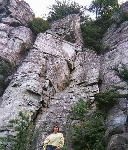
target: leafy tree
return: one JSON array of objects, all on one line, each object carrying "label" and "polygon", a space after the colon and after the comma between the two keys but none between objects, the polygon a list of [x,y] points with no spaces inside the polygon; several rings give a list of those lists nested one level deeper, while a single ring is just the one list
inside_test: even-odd
[{"label": "leafy tree", "polygon": [[83,11],[82,10],[82,5],[81,7],[78,3],[74,2],[69,3],[68,1],[64,0],[62,2],[58,0],[55,0],[56,3],[52,5],[52,8],[51,6],[50,11],[48,17],[48,21],[52,22],[56,20],[61,19],[71,14],[77,14],[82,15]]},{"label": "leafy tree", "polygon": [[114,11],[119,7],[118,2],[118,0],[93,0],[92,3],[89,8],[89,11],[97,13],[96,14],[96,18],[100,17],[98,16],[108,15],[112,15],[113,11]]}]

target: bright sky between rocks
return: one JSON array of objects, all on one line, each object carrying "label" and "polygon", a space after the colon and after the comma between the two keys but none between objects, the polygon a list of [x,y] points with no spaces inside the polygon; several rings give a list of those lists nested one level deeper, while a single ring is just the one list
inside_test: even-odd
[{"label": "bright sky between rocks", "polygon": [[[55,0],[25,0],[30,6],[34,12],[37,18],[38,17],[42,17],[46,15],[46,17],[49,11],[49,9],[47,9],[55,3]],[[74,1],[78,3],[83,6],[87,6],[90,5],[90,4],[92,0],[72,0],[70,1]],[[128,0],[119,0],[119,3],[123,3],[124,2]],[[59,0],[62,1],[64,0]]]}]

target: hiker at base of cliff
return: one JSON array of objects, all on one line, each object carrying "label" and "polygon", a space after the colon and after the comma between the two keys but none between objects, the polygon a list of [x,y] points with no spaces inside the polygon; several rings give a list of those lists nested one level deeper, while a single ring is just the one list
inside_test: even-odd
[{"label": "hiker at base of cliff", "polygon": [[43,150],[61,150],[62,146],[63,148],[64,143],[64,139],[63,134],[59,132],[59,127],[56,125],[54,126],[53,127],[52,133],[44,140]]}]

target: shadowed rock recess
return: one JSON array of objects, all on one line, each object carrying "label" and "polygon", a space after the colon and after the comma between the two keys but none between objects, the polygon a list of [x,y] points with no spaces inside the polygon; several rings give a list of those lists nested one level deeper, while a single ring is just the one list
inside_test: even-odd
[{"label": "shadowed rock recess", "polygon": [[[34,43],[33,40],[32,31],[27,26],[27,22],[33,19],[34,15],[28,4],[24,1],[12,0],[1,0],[0,3],[0,97],[0,136],[4,136],[10,129],[8,128],[9,120],[16,118],[16,117],[20,111],[29,113],[31,119],[40,131],[37,140],[36,149],[38,150],[42,146],[42,142],[51,129],[54,123],[59,123],[61,132],[65,133],[65,128],[67,121],[68,123],[67,117],[70,112],[72,106],[80,99],[93,102],[95,94],[110,88],[114,85],[123,87],[128,85],[117,76],[113,70],[116,67],[128,66],[128,20],[119,25],[113,24],[111,28],[109,28],[103,39],[103,45],[107,50],[102,55],[98,56],[94,51],[83,48],[80,27],[80,17],[77,15],[71,15],[61,20],[54,22],[49,30],[44,33],[38,34]],[[127,150],[128,136],[127,132],[125,132],[125,124],[127,116],[127,105],[126,107],[127,100],[122,98],[117,106],[111,109],[106,120],[107,129],[105,135],[105,139],[108,144],[107,150]],[[121,7],[121,10],[128,14],[127,3]],[[102,83],[99,88],[99,78],[102,79]],[[119,91],[127,94],[127,91]]]}]

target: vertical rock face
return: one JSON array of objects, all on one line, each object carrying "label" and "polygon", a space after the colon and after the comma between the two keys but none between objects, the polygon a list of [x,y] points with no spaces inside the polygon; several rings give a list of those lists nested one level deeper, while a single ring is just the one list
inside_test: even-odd
[{"label": "vertical rock face", "polygon": [[[49,101],[48,104],[49,107],[44,110],[42,114],[39,115],[36,121],[37,127],[43,129],[39,138],[39,145],[37,146],[41,146],[42,141],[47,133],[49,132],[54,124],[57,123],[60,125],[61,129],[61,131],[64,131],[64,127],[68,121],[68,119],[67,117],[74,103],[76,103],[79,99],[83,99],[86,101],[93,101],[94,99],[94,95],[99,92],[98,84],[99,68],[99,59],[94,52],[86,51],[88,52],[79,52],[76,56],[76,58],[74,62],[74,68],[72,72],[70,73],[70,77],[67,81],[66,86],[62,92],[62,90],[56,93],[51,97],[47,100]],[[48,86],[47,93],[47,95],[51,94],[48,92],[50,91]],[[92,71],[88,72],[88,68],[91,67]],[[94,73],[96,75],[90,75],[90,73]],[[46,99],[47,96],[44,95],[44,99]],[[85,70],[87,71],[85,74]],[[53,73],[56,74],[56,72]],[[64,69],[63,72],[65,71]],[[79,69],[79,74],[78,72]]]},{"label": "vertical rock face", "polygon": [[0,96],[1,96],[8,84],[10,80],[9,80],[8,76],[12,74],[15,70],[17,65],[19,65],[20,62],[23,56],[27,51],[27,50],[31,48],[33,42],[33,38],[31,30],[24,26],[27,26],[27,22],[33,19],[34,15],[29,6],[26,2],[17,0],[1,0],[0,3]]},{"label": "vertical rock face", "polygon": [[5,84],[6,85],[5,81],[8,76],[13,72],[15,67],[20,61],[20,60],[23,56],[23,55],[27,49],[29,49],[32,45],[32,33],[30,29],[22,26],[18,27],[15,28],[2,23],[0,23],[0,29],[1,27],[0,34],[0,69],[0,82],[1,80],[0,89],[0,95],[1,95],[4,89]]},{"label": "vertical rock face", "polygon": [[27,49],[31,48],[33,39],[32,33],[30,29],[20,25],[27,25],[27,22],[33,19],[34,15],[30,8],[28,4],[23,1],[15,0],[1,0],[0,3],[0,96],[1,96],[9,82],[9,78],[6,78],[13,73],[16,67],[20,62]]},{"label": "vertical rock face", "polygon": [[[103,91],[108,88],[112,88],[113,84],[115,86],[126,87],[127,89],[127,84],[120,79],[116,74],[114,70],[116,68],[121,68],[125,65],[127,69],[128,67],[128,22],[126,21],[119,25],[120,26],[114,25],[112,26],[105,35],[105,36],[103,40],[104,46],[109,50],[105,54],[101,56],[101,61],[100,76],[102,80],[102,86],[101,88]],[[127,136],[128,136],[125,129],[126,119],[128,114],[127,113],[127,99],[120,99],[119,101],[119,105],[115,106],[109,113],[107,120],[107,126],[108,128],[106,132],[106,137],[108,144],[109,142],[108,147],[107,149],[110,150],[119,149],[119,150],[123,149],[127,149],[127,143],[128,141]],[[127,2],[125,6],[124,4],[121,8],[121,10],[126,11]],[[127,91],[125,90],[119,92],[126,94],[127,94]]]},{"label": "vertical rock face", "polygon": [[[50,29],[44,33],[40,33],[37,37],[33,46],[32,45],[32,33],[30,29],[23,26],[27,26],[27,22],[33,19],[33,14],[28,4],[23,1],[15,0],[0,0],[0,79],[0,135],[4,135],[8,129],[8,125],[9,121],[17,116],[20,111],[29,113],[32,120],[34,120],[36,127],[41,129],[38,139],[36,150],[42,145],[42,141],[50,130],[54,123],[59,123],[62,132],[68,120],[68,116],[73,105],[75,103],[80,99],[93,102],[94,100],[94,95],[99,92],[99,88],[98,83],[100,78],[102,80],[101,91],[104,91],[114,85],[123,87],[127,85],[115,74],[114,70],[115,66],[120,68],[124,65],[128,68],[128,23],[127,21],[119,25],[120,26],[113,25],[104,36],[103,42],[104,46],[108,51],[99,56],[94,52],[88,49],[82,49],[82,40],[80,30],[80,18],[76,15],[71,15],[54,23]],[[125,149],[125,145],[128,140],[128,136],[125,130],[125,125],[127,116],[126,111],[127,113],[126,99],[120,99],[119,105],[115,106],[109,113],[106,121],[107,123],[107,130],[105,135],[108,146],[108,150],[120,149]],[[122,11],[127,12],[127,4],[120,8]],[[127,94],[127,91],[119,91],[126,94]],[[26,49],[31,49],[27,52],[26,54]],[[11,81],[9,84],[10,78],[11,74]],[[123,147],[119,146],[123,144]]]},{"label": "vertical rock face", "polygon": [[[9,85],[6,89],[2,97],[2,101],[0,107],[0,134],[3,135],[6,133],[7,127],[9,120],[14,118],[18,115],[19,111],[26,112],[30,114],[31,118],[35,120],[36,126],[45,130],[40,133],[37,148],[38,150],[38,146],[42,145],[42,141],[45,136],[55,122],[57,122],[61,125],[61,129],[63,132],[63,128],[67,121],[67,117],[73,104],[82,98],[86,101],[91,100],[89,101],[94,101],[94,94],[99,92],[98,84],[99,68],[100,68],[99,57],[93,52],[86,49],[82,51],[81,43],[80,28],[79,20],[78,16],[73,16],[78,19],[73,21],[73,17],[69,16],[66,24],[66,19],[60,21],[60,23],[65,25],[67,27],[66,34],[68,33],[67,30],[69,26],[73,33],[72,40],[76,41],[73,44],[65,40],[65,36],[58,36],[58,31],[56,31],[54,27],[50,30],[44,33],[39,34],[32,48],[15,73]],[[25,27],[18,27],[16,28],[6,25],[9,33],[10,33],[10,42],[8,42],[10,47],[9,51],[3,52],[1,54],[1,58],[2,58],[11,64],[15,64],[20,58],[20,52],[19,47],[22,47],[22,42],[24,47],[28,47],[31,45],[31,41],[29,32],[27,32]],[[20,41],[13,44],[13,49],[11,52],[12,45],[11,41]],[[25,28],[23,32],[21,28]],[[56,26],[60,25],[58,22]],[[69,25],[71,22],[71,28]],[[43,107],[45,104],[46,108]],[[25,36],[24,32],[27,34]],[[6,50],[6,48],[3,49]]]}]

